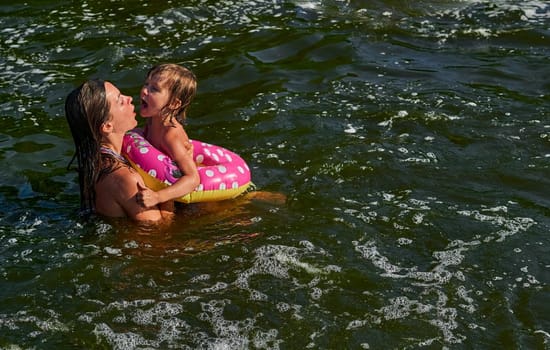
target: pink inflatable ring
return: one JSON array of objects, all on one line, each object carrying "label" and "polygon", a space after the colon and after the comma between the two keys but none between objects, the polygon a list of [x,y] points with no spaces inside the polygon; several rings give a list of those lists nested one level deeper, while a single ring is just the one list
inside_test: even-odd
[{"label": "pink inflatable ring", "polygon": [[[217,201],[233,198],[244,192],[251,184],[251,176],[249,167],[240,156],[222,147],[194,140],[191,140],[194,149],[193,158],[196,163],[200,178],[200,184],[194,191],[183,197],[177,199],[177,201],[187,203]],[[123,142],[123,154],[142,177],[146,185],[153,190],[157,191],[174,183],[181,177],[181,172],[175,163],[167,156],[151,145],[143,136],[143,130],[135,129],[126,133]]]}]

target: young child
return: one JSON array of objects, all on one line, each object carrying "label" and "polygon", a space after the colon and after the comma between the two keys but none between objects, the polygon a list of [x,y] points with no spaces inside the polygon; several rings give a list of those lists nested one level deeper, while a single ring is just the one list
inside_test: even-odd
[{"label": "young child", "polygon": [[198,186],[200,181],[198,172],[193,157],[193,148],[183,127],[183,123],[186,117],[187,110],[196,93],[197,84],[195,75],[189,70],[176,64],[161,64],[151,68],[147,74],[145,82],[140,93],[141,102],[140,111],[141,116],[148,119],[144,132],[144,136],[152,145],[175,161],[182,173],[182,177],[174,184],[156,192],[149,189],[141,190],[137,196],[138,203],[145,207],[150,207],[188,194]]}]

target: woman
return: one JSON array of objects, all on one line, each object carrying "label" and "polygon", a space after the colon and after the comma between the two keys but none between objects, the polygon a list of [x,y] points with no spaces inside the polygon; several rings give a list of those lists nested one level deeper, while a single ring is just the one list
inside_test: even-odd
[{"label": "woman", "polygon": [[139,192],[147,190],[142,179],[121,155],[123,136],[129,130],[137,126],[132,98],[121,94],[119,90],[111,83],[101,80],[89,80],[71,92],[67,97],[65,107],[66,117],[75,143],[80,189],[81,209],[87,211],[110,217],[128,217],[137,221],[159,222],[173,219],[175,204],[171,201],[147,208],[140,205],[136,199]]}]

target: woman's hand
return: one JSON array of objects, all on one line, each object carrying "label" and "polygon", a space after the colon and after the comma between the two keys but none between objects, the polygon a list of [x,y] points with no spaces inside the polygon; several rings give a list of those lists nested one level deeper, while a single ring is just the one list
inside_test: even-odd
[{"label": "woman's hand", "polygon": [[136,202],[143,207],[148,208],[153,207],[160,203],[157,192],[154,191],[142,185],[139,182],[137,183],[138,191],[136,195]]}]

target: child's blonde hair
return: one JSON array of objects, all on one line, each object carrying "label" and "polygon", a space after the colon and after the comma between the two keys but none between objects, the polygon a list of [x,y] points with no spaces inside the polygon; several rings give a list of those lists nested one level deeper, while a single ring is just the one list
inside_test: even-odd
[{"label": "child's blonde hair", "polygon": [[[183,125],[187,115],[187,110],[193,99],[196,93],[197,87],[197,80],[194,74],[188,69],[180,65],[168,63],[154,66],[148,71],[146,80],[158,75],[161,77],[162,83],[170,91],[170,97],[168,103],[162,108],[161,113],[169,117],[171,122],[174,118]],[[175,109],[169,107],[176,102],[176,99],[180,99],[181,103],[179,107]]]}]

